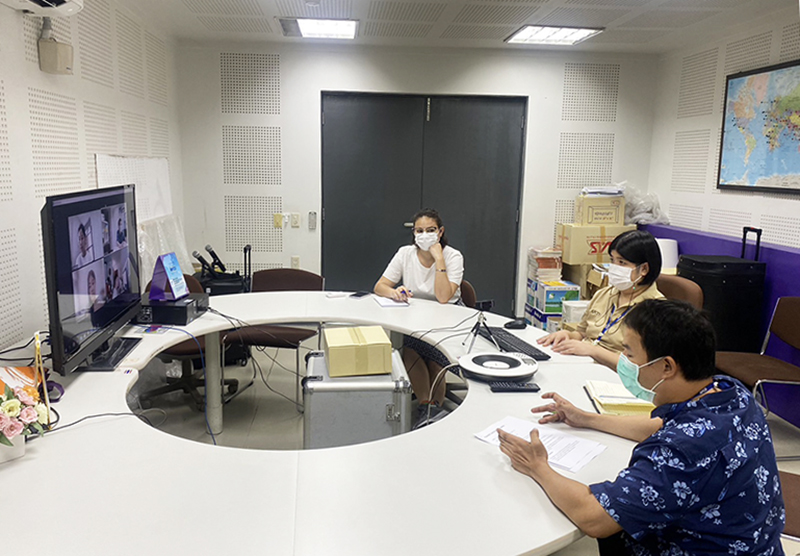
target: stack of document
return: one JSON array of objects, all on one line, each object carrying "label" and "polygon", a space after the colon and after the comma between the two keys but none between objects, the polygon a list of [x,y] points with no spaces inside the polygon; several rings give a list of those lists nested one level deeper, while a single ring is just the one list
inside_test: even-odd
[{"label": "stack of document", "polygon": [[651,411],[656,407],[653,404],[639,399],[632,395],[622,384],[590,380],[586,382],[585,389],[599,414],[628,415],[649,415]]}]

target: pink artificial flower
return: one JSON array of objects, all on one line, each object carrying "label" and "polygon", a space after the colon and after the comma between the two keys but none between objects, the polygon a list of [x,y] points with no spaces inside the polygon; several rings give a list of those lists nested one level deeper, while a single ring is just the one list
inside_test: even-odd
[{"label": "pink artificial flower", "polygon": [[10,422],[11,418],[4,414],[5,413],[0,412],[0,432],[3,432]]},{"label": "pink artificial flower", "polygon": [[20,414],[19,419],[25,426],[37,420],[38,418],[38,413],[34,407],[26,407],[22,409]]},{"label": "pink artificial flower", "polygon": [[10,440],[14,438],[24,431],[24,424],[17,419],[9,419],[9,423],[6,425],[2,431],[5,436]]},{"label": "pink artificial flower", "polygon": [[36,402],[33,397],[21,388],[18,387],[13,389],[14,394],[24,405],[29,406],[33,406]]}]

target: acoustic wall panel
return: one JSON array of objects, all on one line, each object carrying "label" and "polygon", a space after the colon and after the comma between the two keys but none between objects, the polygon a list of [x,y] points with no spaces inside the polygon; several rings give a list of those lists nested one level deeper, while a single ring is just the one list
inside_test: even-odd
[{"label": "acoustic wall panel", "polygon": [[704,207],[691,205],[675,204],[669,204],[668,213],[671,225],[681,227],[698,230],[702,229]]},{"label": "acoustic wall panel", "polygon": [[81,188],[81,174],[76,100],[70,97],[30,87],[28,91],[28,98],[33,168],[34,193],[37,198]]},{"label": "acoustic wall panel", "polygon": [[569,121],[610,122],[616,121],[616,117],[619,89],[619,80],[620,64],[566,63],[564,73],[564,87],[562,109],[562,120]]},{"label": "acoustic wall panel", "polygon": [[162,40],[149,32],[145,32],[144,37],[146,55],[147,99],[151,101],[164,106],[168,106],[167,67],[166,45]]},{"label": "acoustic wall panel", "polygon": [[12,228],[0,229],[0,283],[4,284],[0,291],[0,313],[3,317],[0,321],[0,345],[8,345],[23,339],[22,299],[20,283],[19,264],[20,259],[17,245],[16,230]]},{"label": "acoustic wall panel", "polygon": [[708,115],[713,114],[719,49],[715,48],[685,57],[682,64],[680,78],[680,86],[678,100],[678,118],[683,118]]},{"label": "acoustic wall panel", "polygon": [[229,252],[241,252],[245,245],[251,244],[253,252],[264,252],[279,253],[283,251],[283,229],[274,227],[273,214],[283,212],[282,198],[278,196],[256,196],[224,195],[225,249]]},{"label": "acoustic wall panel", "polygon": [[250,185],[281,185],[281,131],[279,127],[245,126],[223,126],[222,135],[223,176],[225,184]]},{"label": "acoustic wall panel", "polygon": [[[283,268],[283,264],[278,263],[251,262],[252,272],[256,272],[262,270]],[[244,264],[241,262],[225,262],[226,269],[230,272],[239,272],[240,274],[244,274]]]},{"label": "acoustic wall panel", "polygon": [[169,135],[169,125],[167,121],[159,118],[149,118],[149,155],[153,157],[169,158],[170,154]]},{"label": "acoustic wall panel", "polygon": [[726,47],[725,56],[724,72],[726,76],[736,73],[769,65],[772,40],[772,31],[763,33],[729,43]]},{"label": "acoustic wall panel", "polygon": [[280,115],[280,57],[276,54],[222,53],[220,57],[221,69],[221,95],[222,113],[227,114],[253,114]]},{"label": "acoustic wall panel", "polygon": [[784,245],[796,248],[800,248],[800,218],[794,217],[787,217],[764,214],[761,217],[760,227],[764,230],[762,241],[769,243]]},{"label": "acoustic wall panel", "polygon": [[88,168],[89,182],[92,186],[96,184],[96,173],[95,154],[99,153],[106,154],[115,154],[119,152],[119,143],[117,135],[119,124],[115,108],[96,103],[85,101],[83,105],[84,126],[85,148]]},{"label": "acoustic wall panel", "polygon": [[82,78],[92,82],[112,88],[114,87],[114,70],[111,25],[111,9],[107,0],[94,0],[85,3],[83,8],[76,16],[78,25],[79,45],[78,52],[80,63],[80,73]]},{"label": "acoustic wall panel", "polygon": [[586,186],[606,186],[612,184],[612,172],[614,149],[614,133],[591,133],[565,132],[560,134],[557,181],[557,189],[579,189]]},{"label": "acoustic wall panel", "polygon": [[779,62],[785,62],[795,60],[800,58],[800,22],[783,27],[781,35]]},{"label": "acoustic wall panel", "polygon": [[679,131],[675,135],[672,170],[671,191],[676,192],[682,192],[705,193],[708,171],[711,131],[707,130]]},{"label": "acoustic wall panel", "polygon": [[118,11],[116,21],[116,32],[119,63],[119,90],[139,98],[144,98],[144,59],[142,29],[137,21]]},{"label": "acoustic wall panel", "polygon": [[147,139],[147,121],[144,115],[122,110],[121,115],[122,143],[123,154],[127,156],[147,156],[148,152]]},{"label": "acoustic wall panel", "polygon": [[753,221],[753,216],[751,212],[720,209],[718,208],[711,208],[709,214],[708,231],[710,232],[737,237],[741,237],[743,227],[756,225]]},{"label": "acoustic wall panel", "polygon": [[12,200],[11,162],[10,161],[10,147],[8,129],[4,83],[0,80],[0,202]]}]

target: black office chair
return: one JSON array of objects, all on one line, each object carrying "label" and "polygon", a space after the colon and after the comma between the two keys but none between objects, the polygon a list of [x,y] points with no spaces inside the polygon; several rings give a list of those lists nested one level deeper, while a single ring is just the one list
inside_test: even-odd
[{"label": "black office chair", "polygon": [[[163,386],[139,394],[139,402],[142,408],[148,408],[152,406],[152,398],[168,393],[181,390],[190,396],[199,411],[205,411],[205,398],[197,389],[205,387],[205,376],[195,376],[194,361],[200,359],[200,355],[205,353],[205,337],[197,337],[197,342],[190,338],[165,350],[158,355],[159,359],[167,363],[177,360],[181,362],[182,372],[179,378],[167,377],[167,384]],[[203,288],[199,281],[192,276],[184,274],[185,279],[190,293],[204,293]],[[223,379],[223,385],[228,387],[228,394],[231,395],[237,392],[239,384],[238,379]],[[149,292],[152,283],[148,283],[144,292]]]},{"label": "black office chair", "polygon": [[[300,399],[300,376],[301,372],[300,353],[300,344],[318,333],[317,329],[302,328],[282,325],[273,325],[265,324],[244,327],[228,332],[225,344],[240,344],[253,347],[291,349],[296,351],[296,405],[299,411],[303,411]],[[309,291],[322,291],[324,282],[322,277],[314,273],[297,269],[282,269],[257,270],[252,277],[252,292]]]}]

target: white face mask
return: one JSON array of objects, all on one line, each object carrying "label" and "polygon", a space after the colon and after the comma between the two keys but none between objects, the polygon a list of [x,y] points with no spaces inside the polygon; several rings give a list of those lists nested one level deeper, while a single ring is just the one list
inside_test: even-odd
[{"label": "white face mask", "polygon": [[636,282],[638,282],[641,277],[634,281],[631,276],[633,269],[612,263],[609,268],[608,273],[609,284],[611,285],[620,291],[625,291],[633,287]]},{"label": "white face mask", "polygon": [[423,233],[415,235],[415,243],[421,250],[425,251],[429,251],[429,249],[439,241],[439,236],[437,232],[423,232]]}]

